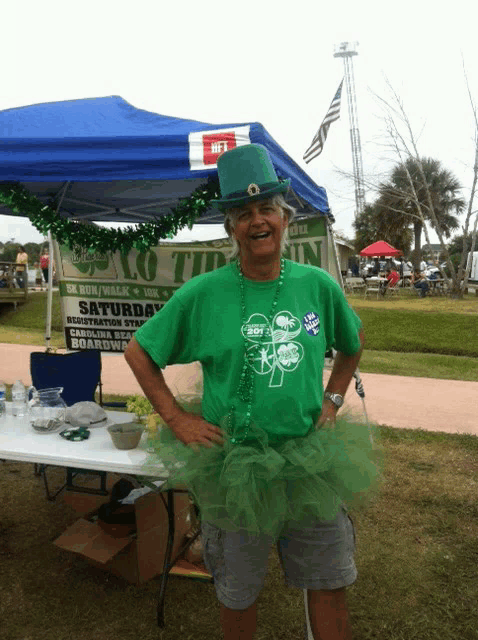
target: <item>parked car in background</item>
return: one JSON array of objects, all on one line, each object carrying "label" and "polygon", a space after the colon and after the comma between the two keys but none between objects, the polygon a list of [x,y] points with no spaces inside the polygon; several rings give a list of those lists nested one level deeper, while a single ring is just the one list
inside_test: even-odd
[{"label": "parked car in background", "polygon": [[360,275],[363,277],[368,277],[370,274],[372,267],[373,266],[369,263],[367,263],[361,266]]},{"label": "parked car in background", "polygon": [[[411,263],[411,262],[404,261],[403,264],[403,277],[406,278],[411,277],[413,272],[413,267]],[[401,272],[401,264],[402,264],[400,260],[393,259],[392,262],[395,269],[398,273],[402,275]]]},{"label": "parked car in background", "polygon": [[441,274],[439,268],[435,267],[427,267],[424,272],[425,275],[428,279],[433,280],[439,278],[441,278]]}]

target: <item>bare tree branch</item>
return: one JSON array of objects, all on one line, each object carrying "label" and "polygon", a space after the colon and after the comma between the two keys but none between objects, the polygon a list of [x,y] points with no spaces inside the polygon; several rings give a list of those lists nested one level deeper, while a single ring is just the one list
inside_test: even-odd
[{"label": "bare tree branch", "polygon": [[467,255],[472,256],[475,248],[477,233],[477,228],[478,214],[476,215],[472,236],[472,240],[469,255],[467,251],[467,239],[469,226],[473,213],[473,206],[477,188],[478,180],[478,121],[477,110],[473,100],[468,80],[468,76],[466,70],[464,60],[463,61],[463,69],[466,85],[474,120],[475,127],[474,136],[475,156],[473,170],[473,175],[471,191],[465,221],[463,228],[463,248],[458,270],[458,277],[463,279],[463,291],[467,286],[471,268],[471,259],[466,260]]},{"label": "bare tree branch", "polygon": [[[474,118],[475,132],[474,140],[475,156],[472,187],[464,226],[463,249],[459,269],[455,270],[445,239],[445,233],[441,225],[436,211],[428,182],[426,178],[422,161],[418,148],[417,138],[413,130],[402,100],[386,78],[386,83],[391,95],[391,102],[374,93],[385,112],[384,121],[389,140],[405,171],[411,192],[408,197],[412,200],[428,244],[431,245],[426,217],[430,218],[439,240],[442,252],[451,275],[451,294],[461,298],[465,288],[469,272],[469,267],[465,274],[464,266],[467,254],[467,239],[470,220],[473,212],[473,205],[478,183],[478,115],[472,98],[467,76],[465,70],[465,78]],[[411,158],[416,162],[426,197],[426,204],[419,200],[414,181],[411,175],[406,162],[407,158]],[[450,284],[447,273],[438,266],[446,282]],[[476,219],[475,222],[472,249],[476,242]],[[401,133],[403,127],[406,133]],[[401,195],[397,192],[397,198]]]}]

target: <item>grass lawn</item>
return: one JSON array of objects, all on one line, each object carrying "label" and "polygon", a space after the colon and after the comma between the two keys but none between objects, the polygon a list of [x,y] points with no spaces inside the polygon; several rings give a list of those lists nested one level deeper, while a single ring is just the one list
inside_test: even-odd
[{"label": "grass lawn", "polygon": [[[26,304],[18,305],[16,311],[9,305],[0,304],[0,342],[16,344],[38,345],[43,346],[45,342],[45,331],[47,310],[47,292],[36,292],[29,294]],[[65,344],[61,314],[59,293],[53,291],[51,338],[51,345],[56,348],[64,348]]]},{"label": "grass lawn", "polygon": [[[47,292],[34,292],[29,294],[27,301],[23,304],[17,306],[17,310],[14,310],[11,305],[6,305],[0,304],[0,324],[1,326],[44,331],[45,327],[47,311]],[[60,297],[58,291],[54,291],[52,301],[52,329],[58,332],[62,332],[63,328],[60,305]]]},{"label": "grass lawn", "polygon": [[411,353],[428,353],[478,357],[478,298],[468,295],[462,300],[453,300],[443,297],[430,297],[423,300],[415,297],[400,297],[396,299],[382,300],[370,299],[364,300],[362,296],[354,295],[348,297],[350,304],[361,318],[364,325],[368,349],[375,350],[397,351]]},{"label": "grass lawn", "polygon": [[365,372],[460,380],[478,381],[478,297],[466,295],[463,300],[451,300],[445,297],[429,297],[424,300],[406,293],[396,298],[380,300],[374,299],[365,299],[359,295],[347,296],[351,305],[361,318],[365,329],[366,345],[360,364],[361,370]]},{"label": "grass lawn", "polygon": [[[386,456],[385,480],[379,497],[366,509],[352,514],[356,525],[358,581],[348,592],[355,640],[471,640],[477,638],[478,622],[478,510],[476,498],[478,465],[478,441],[476,437],[381,428]],[[42,480],[33,476],[32,465],[7,461],[0,464],[0,490],[3,497],[0,524],[0,552],[2,559],[0,578],[0,610],[2,614],[2,640],[89,640],[93,637],[105,640],[219,640],[218,607],[212,585],[179,578],[170,579],[166,600],[166,630],[159,631],[154,620],[159,583],[155,580],[135,587],[91,565],[79,556],[60,550],[50,542],[77,518],[61,499],[51,504],[45,499]],[[258,603],[259,617],[257,640],[303,640],[303,608],[301,592],[284,587],[276,553],[272,550],[267,581]],[[51,469],[53,480],[59,483],[62,478],[60,470]]]},{"label": "grass lawn", "polygon": [[466,314],[478,314],[478,297],[467,293],[462,300],[456,300],[443,296],[431,296],[421,299],[409,290],[406,289],[396,297],[379,299],[373,297],[365,299],[361,294],[347,294],[347,298],[351,304],[356,310],[373,308],[393,310],[416,311],[432,313],[441,312],[445,313]]},{"label": "grass lawn", "polygon": [[421,353],[430,353],[461,356],[478,357],[478,321],[475,315],[455,314],[443,312],[431,313],[424,311],[383,310],[369,309],[361,309],[359,313],[364,326],[368,348],[398,352]]},{"label": "grass lawn", "polygon": [[464,357],[426,353],[404,353],[388,351],[372,350],[365,348],[360,363],[360,370],[363,372],[383,374],[455,380],[478,381],[478,357]]},{"label": "grass lawn", "polygon": [[[35,329],[26,329],[21,327],[7,326],[0,325],[0,343],[17,344],[43,346],[45,345],[45,329],[41,330]],[[53,331],[52,329],[50,344],[56,348],[65,348],[64,332]]]}]

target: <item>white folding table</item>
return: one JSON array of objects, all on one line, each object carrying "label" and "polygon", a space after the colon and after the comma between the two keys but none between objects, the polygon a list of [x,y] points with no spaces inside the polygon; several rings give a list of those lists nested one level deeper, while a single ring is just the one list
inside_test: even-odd
[{"label": "white folding table", "polygon": [[[153,470],[147,470],[144,466],[148,455],[146,449],[146,434],[144,434],[138,448],[130,450],[120,450],[115,448],[106,427],[91,427],[89,439],[81,441],[70,441],[60,437],[59,432],[40,434],[31,427],[27,416],[20,418],[12,417],[11,404],[7,402],[7,415],[0,418],[0,459],[9,459],[18,461],[78,468],[135,475],[167,476],[165,469],[159,466]],[[129,413],[116,411],[107,411],[108,424],[130,422],[133,416]]]},{"label": "white folding table", "polygon": [[[119,450],[115,448],[106,427],[94,427],[90,429],[90,438],[82,441],[70,441],[60,437],[58,432],[42,434],[35,432],[29,423],[28,416],[21,418],[12,417],[11,404],[7,402],[7,413],[0,418],[0,458],[24,462],[109,472],[131,475],[151,476],[157,478],[167,478],[167,471],[159,464],[153,468],[145,467],[148,454],[146,450],[146,433],[142,438],[138,447],[131,450]],[[163,570],[161,578],[157,611],[157,620],[160,627],[164,627],[164,602],[166,586],[170,570],[176,562],[177,558],[172,561],[172,551],[175,531],[174,496],[170,488],[167,492],[167,500],[163,501],[167,510],[168,520],[168,538]],[[133,415],[125,412],[107,411],[109,420],[108,424],[130,422]]]}]

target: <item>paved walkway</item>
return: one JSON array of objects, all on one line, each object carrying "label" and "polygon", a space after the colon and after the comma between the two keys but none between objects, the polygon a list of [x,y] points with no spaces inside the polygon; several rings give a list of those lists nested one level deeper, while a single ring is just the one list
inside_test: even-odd
[{"label": "paved walkway", "polygon": [[[363,373],[362,378],[366,395],[365,406],[369,419],[374,423],[405,428],[421,428],[427,430],[460,433],[478,434],[478,382],[457,381]],[[102,377],[104,393],[133,394],[142,392],[139,386],[121,354],[102,354]],[[6,344],[0,343],[0,380],[10,384],[21,378],[25,384],[31,384],[29,369],[29,356],[32,351],[44,351],[42,347]],[[199,367],[196,363],[188,365],[174,365],[165,370],[166,380],[175,394],[186,393],[194,388],[194,381],[198,379]],[[355,392],[352,384],[347,394],[346,405],[354,411],[363,412],[362,401]]]}]

